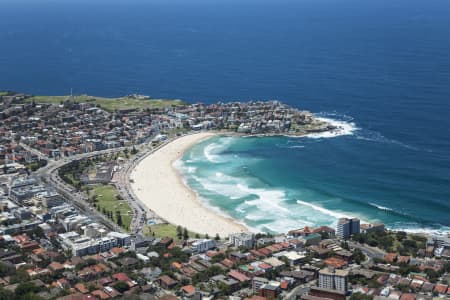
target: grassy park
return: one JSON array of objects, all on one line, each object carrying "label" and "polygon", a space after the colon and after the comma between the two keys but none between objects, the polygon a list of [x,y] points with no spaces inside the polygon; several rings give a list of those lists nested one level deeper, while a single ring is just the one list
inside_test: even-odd
[{"label": "grassy park", "polygon": [[[74,96],[74,101],[79,102],[88,102],[93,103],[98,105],[102,108],[106,110],[111,112],[116,110],[137,108],[138,109],[148,109],[177,105],[181,105],[186,103],[182,100],[176,99],[137,99],[125,97],[113,98],[98,97],[94,96],[84,95]],[[33,100],[37,103],[44,103],[59,104],[71,98],[68,96],[34,96],[27,99],[28,102],[32,102]]]},{"label": "grassy park", "polygon": [[125,200],[121,200],[118,196],[118,193],[115,187],[111,185],[93,185],[91,190],[89,192],[89,196],[95,200],[96,208],[101,212],[106,215],[110,215],[113,221],[117,224],[117,212],[119,210],[122,221],[122,227],[128,230],[133,216],[133,211]]},{"label": "grassy park", "polygon": [[[165,237],[169,237],[174,239],[175,240],[180,240],[178,234],[177,230],[177,226],[169,223],[164,223],[160,224],[148,225],[144,227],[144,234],[148,236],[153,236],[162,238]],[[202,235],[192,232],[193,231],[188,231],[188,236],[191,238],[203,238],[206,236],[202,234]],[[213,238],[215,237],[211,237],[209,238]]]}]

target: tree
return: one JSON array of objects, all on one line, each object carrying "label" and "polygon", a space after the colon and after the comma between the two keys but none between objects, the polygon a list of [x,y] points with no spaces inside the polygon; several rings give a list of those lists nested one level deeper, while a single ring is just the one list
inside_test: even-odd
[{"label": "tree", "polygon": [[373,298],[374,297],[370,295],[366,295],[358,292],[357,293],[353,293],[350,298],[350,300],[372,300]]},{"label": "tree", "polygon": [[178,225],[176,229],[177,233],[177,235],[178,239],[179,239],[181,240],[183,236],[183,231],[182,227]]},{"label": "tree", "polygon": [[215,240],[218,241],[220,240],[220,237],[218,233],[216,233]]},{"label": "tree", "polygon": [[135,148],[134,144],[133,147],[131,151],[131,155],[132,153],[133,155],[137,153],[139,151]]},{"label": "tree", "polygon": [[26,282],[30,280],[30,278],[27,272],[23,269],[19,269],[19,270],[12,275],[11,274],[10,281],[12,283],[17,283]]},{"label": "tree", "polygon": [[187,229],[186,226],[183,230],[183,238],[184,240],[188,240],[189,238],[189,234]]},{"label": "tree", "polygon": [[28,294],[33,294],[37,293],[42,289],[34,285],[34,283],[30,282],[23,282],[18,285],[15,291],[16,296],[21,297],[22,297]]},{"label": "tree", "polygon": [[209,236],[207,232],[205,235],[205,239],[209,239]]},{"label": "tree", "polygon": [[122,293],[128,290],[129,290],[129,285],[127,283],[123,282],[118,282],[112,286],[119,292]]},{"label": "tree", "polygon": [[123,224],[121,215],[120,211],[116,211],[116,222],[118,226],[122,226]]},{"label": "tree", "polygon": [[353,253],[354,256],[354,260],[357,264],[361,264],[361,262],[365,261],[366,258],[364,254],[360,249],[356,248]]},{"label": "tree", "polygon": [[13,274],[15,273],[15,269],[14,266],[11,266],[2,262],[0,262],[0,277],[2,277]]},{"label": "tree", "polygon": [[7,300],[14,299],[14,293],[8,290],[6,290],[2,288],[0,288],[0,300]]}]

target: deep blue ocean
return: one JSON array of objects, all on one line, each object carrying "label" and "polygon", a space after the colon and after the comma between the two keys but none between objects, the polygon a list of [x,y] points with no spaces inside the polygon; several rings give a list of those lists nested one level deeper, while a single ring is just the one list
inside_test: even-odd
[{"label": "deep blue ocean", "polygon": [[[276,99],[325,117],[344,122],[352,128],[348,135],[297,139],[281,137],[236,139],[216,138],[194,147],[184,158],[187,182],[211,205],[251,226],[262,230],[279,231],[304,225],[331,224],[341,215],[356,215],[367,221],[382,221],[394,228],[435,229],[450,225],[450,2],[446,0],[340,0],[247,0],[190,1],[152,0],[0,0],[0,88],[36,94],[60,95],[69,93],[111,96],[140,93],[152,96],[207,102],[235,100]],[[219,178],[213,184],[234,184],[236,194],[208,192],[208,183],[201,180]],[[220,153],[223,160],[231,159],[232,163],[209,161],[206,156]]]}]

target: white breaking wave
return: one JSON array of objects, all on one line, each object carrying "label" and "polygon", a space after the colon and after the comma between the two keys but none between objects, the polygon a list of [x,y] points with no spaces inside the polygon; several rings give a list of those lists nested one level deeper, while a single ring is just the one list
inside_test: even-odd
[{"label": "white breaking wave", "polygon": [[294,146],[290,146],[287,148],[295,149],[299,148],[303,148],[306,146],[301,145],[298,145]]},{"label": "white breaking wave", "polygon": [[219,163],[220,161],[220,155],[214,154],[215,151],[217,151],[217,149],[220,149],[220,145],[216,143],[211,143],[204,148],[204,155],[208,161],[212,162],[213,163]]},{"label": "white breaking wave", "polygon": [[286,199],[285,192],[280,190],[275,190],[260,188],[251,188],[246,185],[238,183],[236,187],[247,195],[254,195],[258,199],[245,201],[248,206],[255,206],[261,211],[283,212],[284,213],[289,212],[289,210],[281,205]]},{"label": "white breaking wave", "polygon": [[224,155],[221,155],[221,152],[229,147],[229,145],[233,142],[234,138],[232,137],[222,137],[218,142],[214,142],[207,145],[204,149],[203,153],[206,159],[210,162],[214,163],[218,163],[225,162],[224,159]]},{"label": "white breaking wave", "polygon": [[[332,217],[336,219],[336,220],[342,218],[351,218],[356,216],[351,216],[344,213],[339,212],[335,211],[329,210],[320,206],[315,205],[305,201],[297,200],[297,203],[301,205],[306,206],[321,213]],[[368,223],[365,221],[361,220],[361,223]]]},{"label": "white breaking wave", "polygon": [[398,224],[395,224],[387,228],[398,231],[402,231],[410,233],[420,233],[429,235],[433,235],[446,236],[450,233],[450,227],[446,226],[442,226],[438,229],[429,227],[425,227],[418,223],[410,223],[408,224],[402,223]]},{"label": "white breaking wave", "polygon": [[211,180],[206,178],[202,178],[194,176],[193,178],[207,191],[222,195],[231,199],[232,200],[234,200],[242,198],[248,195],[245,191],[238,189],[236,184],[232,182],[225,183],[217,182]]},{"label": "white breaking wave", "polygon": [[320,206],[315,205],[305,201],[297,200],[297,203],[301,205],[306,206],[324,214],[328,215],[336,219],[343,218],[348,218],[351,217],[345,214],[329,210],[324,208]]},{"label": "white breaking wave", "polygon": [[380,210],[387,211],[393,211],[393,209],[391,208],[376,204],[377,203],[369,202],[369,206],[370,205]]},{"label": "white breaking wave", "polygon": [[187,173],[192,174],[196,172],[197,168],[193,166],[188,166],[184,163],[182,159],[176,159],[172,164],[173,167],[182,174],[183,174]]},{"label": "white breaking wave", "polygon": [[359,130],[359,129],[354,122],[349,122],[330,118],[320,117],[316,117],[317,120],[321,121],[326,122],[336,127],[336,129],[329,131],[317,133],[313,133],[306,135],[306,137],[311,138],[317,139],[322,138],[331,138],[339,136],[352,135],[353,135],[355,131]]}]

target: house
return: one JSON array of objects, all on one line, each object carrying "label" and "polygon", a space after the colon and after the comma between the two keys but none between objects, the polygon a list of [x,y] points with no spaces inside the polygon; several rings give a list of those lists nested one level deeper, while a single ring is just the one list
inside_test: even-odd
[{"label": "house", "polygon": [[239,281],[236,280],[225,276],[221,274],[219,275],[217,275],[210,278],[210,281],[214,283],[219,283],[223,284],[228,287],[229,290],[233,292],[239,289]]},{"label": "house", "polygon": [[274,268],[276,269],[280,267],[285,265],[285,263],[284,262],[279,260],[278,258],[274,257],[270,257],[265,259],[262,261],[270,265]]},{"label": "house", "polygon": [[229,276],[234,279],[240,282],[243,282],[250,281],[250,278],[245,275],[242,273],[236,270],[233,270],[229,272],[228,275]]},{"label": "house", "polygon": [[51,271],[56,272],[64,270],[66,268],[63,265],[55,261],[53,262],[51,262],[48,267]]},{"label": "house", "polygon": [[82,283],[79,283],[75,284],[74,288],[78,291],[83,294],[85,294],[89,293],[89,291],[86,286]]},{"label": "house", "polygon": [[181,291],[184,297],[190,298],[194,296],[196,291],[195,287],[192,285],[187,285],[182,287],[181,286]]},{"label": "house", "polygon": [[438,283],[438,284],[435,285],[434,292],[435,292],[441,295],[445,295],[447,293],[448,285]]},{"label": "house", "polygon": [[131,281],[131,280],[128,276],[127,274],[123,273],[117,273],[112,275],[112,278],[117,281],[126,282]]},{"label": "house", "polygon": [[397,257],[399,256],[395,253],[387,253],[384,258],[387,262],[392,263],[397,261]]},{"label": "house", "polygon": [[415,294],[409,293],[405,293],[401,295],[400,300],[415,300],[416,298]]},{"label": "house", "polygon": [[157,283],[162,287],[166,289],[170,289],[177,285],[178,283],[179,282],[166,275],[163,275],[157,279]]},{"label": "house", "polygon": [[280,287],[280,283],[276,282],[270,282],[267,284],[265,284],[261,286],[258,292],[258,295],[270,299],[276,299],[279,293],[281,292]]},{"label": "house", "polygon": [[97,297],[102,300],[111,298],[107,293],[101,290],[96,290],[91,293],[92,295]]}]

